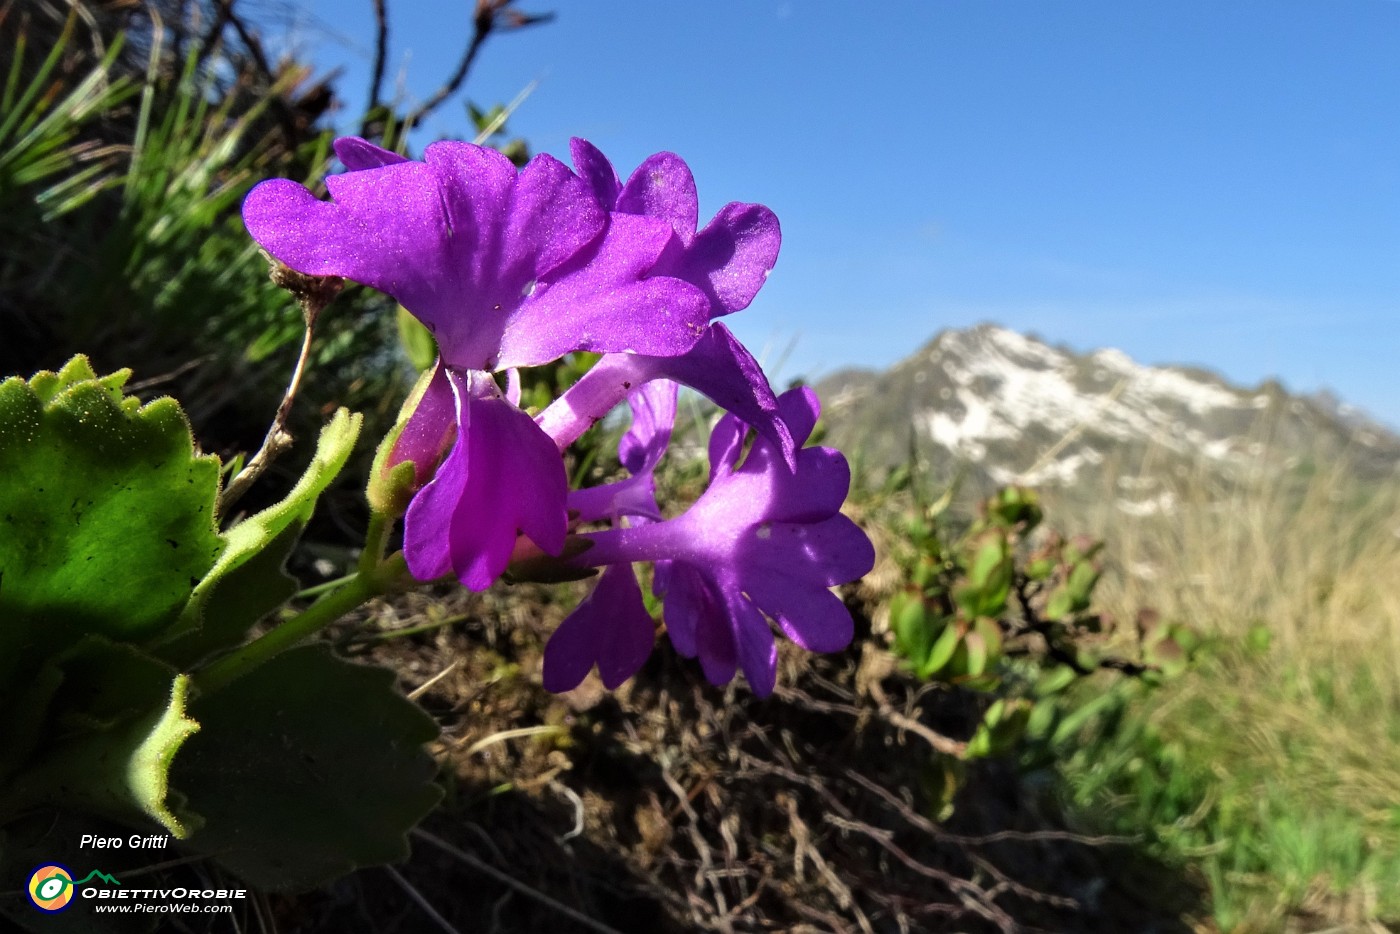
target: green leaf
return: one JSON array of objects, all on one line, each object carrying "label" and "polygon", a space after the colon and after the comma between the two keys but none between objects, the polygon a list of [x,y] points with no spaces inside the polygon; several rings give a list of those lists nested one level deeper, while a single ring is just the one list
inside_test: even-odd
[{"label": "green leaf", "polygon": [[1171,677],[1181,674],[1189,665],[1192,653],[1199,644],[1199,639],[1190,629],[1179,624],[1171,623],[1163,626],[1144,646],[1144,659],[1150,664],[1157,666],[1165,676]]},{"label": "green leaf", "polygon": [[1098,581],[1100,574],[1099,570],[1086,559],[1078,562],[1073,565],[1066,584],[1071,600],[1071,607],[1074,612],[1079,612],[1089,608],[1093,591]]},{"label": "green leaf", "polygon": [[984,508],[988,519],[993,524],[1005,527],[1021,526],[1024,533],[1036,527],[1044,516],[1036,493],[1029,488],[1012,486],[1001,489],[986,501]]},{"label": "green leaf", "polygon": [[1039,697],[1048,697],[1061,692],[1070,686],[1079,676],[1075,669],[1068,665],[1060,664],[1041,672],[1034,687],[1034,693]]},{"label": "green leaf", "polygon": [[421,746],[437,736],[437,724],[395,690],[393,673],[336,659],[324,646],[313,645],[288,651],[212,695],[197,699],[191,709],[203,727],[176,763],[171,780],[206,822],[189,843],[253,884],[275,890],[305,889],[363,866],[399,860],[407,855],[406,832],[436,804],[441,792],[431,781],[436,767]]},{"label": "green leaf", "polygon": [[224,534],[225,548],[219,560],[196,586],[176,625],[158,646],[158,655],[179,667],[187,668],[214,651],[239,644],[256,622],[290,598],[298,588],[297,581],[283,571],[283,565],[310,518],[320,495],[341,471],[354,446],[363,420],[361,415],[340,408],[320,433],[315,454],[302,477],[282,501],[240,522]]},{"label": "green leaf", "polygon": [[1052,591],[1047,601],[1043,616],[1048,620],[1056,621],[1064,618],[1073,611],[1074,601],[1072,594],[1066,585],[1062,584]]},{"label": "green leaf", "polygon": [[980,630],[975,629],[965,634],[963,641],[966,652],[966,664],[963,671],[966,675],[975,677],[981,675],[985,672],[990,655],[989,647]]},{"label": "green leaf", "polygon": [[96,380],[85,358],[75,358],[58,373],[39,373],[31,383],[15,377],[0,383],[0,550],[0,702],[14,674],[36,670],[44,660],[92,632],[118,641],[141,642],[161,634],[176,618],[194,586],[213,566],[222,546],[212,519],[220,472],[217,458],[196,455],[187,420],[174,400],[161,399],[144,406],[120,395],[124,372]]},{"label": "green leaf", "polygon": [[981,637],[986,649],[986,659],[984,670],[989,671],[995,667],[1001,656],[1003,645],[1003,634],[999,625],[992,619],[985,617],[979,617],[974,623],[974,631]]},{"label": "green leaf", "polygon": [[996,617],[1002,613],[1009,597],[1014,571],[1013,556],[1004,530],[989,530],[970,545],[972,559],[963,558],[968,582],[955,590],[954,597],[969,617],[985,616]]},{"label": "green leaf", "polygon": [[402,306],[397,306],[396,321],[401,345],[410,364],[419,372],[427,370],[433,366],[438,354],[438,348],[430,331]]},{"label": "green leaf", "polygon": [[105,730],[141,713],[161,708],[170,694],[171,684],[178,671],[129,645],[116,643],[99,636],[89,635],[70,650],[55,658],[51,664],[62,674],[62,682],[52,701],[53,723],[51,727],[61,730]]},{"label": "green leaf", "polygon": [[968,744],[964,754],[966,759],[1003,755],[1010,751],[1025,734],[1032,708],[1030,702],[1024,699],[999,699],[988,708]]},{"label": "green leaf", "polygon": [[1076,737],[1094,719],[1121,705],[1123,701],[1118,694],[1110,692],[1096,696],[1082,705],[1068,712],[1058,723],[1051,738],[1052,744],[1058,746]]},{"label": "green leaf", "polygon": [[[198,824],[198,819],[183,812],[181,798],[169,794],[169,769],[177,751],[201,726],[184,714],[190,679],[182,674],[170,678],[157,667],[139,669],[164,679],[165,692],[151,711],[103,731],[86,731],[56,743],[33,767],[15,778],[7,800],[23,805],[46,804],[103,815],[119,821],[140,823],[144,817],[157,822],[178,838],[185,838]],[[122,674],[132,682],[139,678],[130,665]]]},{"label": "green leaf", "polygon": [[924,769],[919,772],[919,784],[924,797],[925,813],[935,821],[946,821],[953,813],[956,796],[963,783],[966,773],[965,763],[954,756],[935,754]]},{"label": "green leaf", "polygon": [[895,635],[895,648],[898,654],[912,661],[917,669],[925,660],[932,645],[934,633],[928,622],[926,607],[922,598],[917,592],[901,591],[894,594],[890,601],[890,623]]},{"label": "green leaf", "polygon": [[961,644],[962,634],[959,626],[949,621],[933,644],[927,657],[916,673],[922,678],[929,678],[939,674],[949,663]]}]

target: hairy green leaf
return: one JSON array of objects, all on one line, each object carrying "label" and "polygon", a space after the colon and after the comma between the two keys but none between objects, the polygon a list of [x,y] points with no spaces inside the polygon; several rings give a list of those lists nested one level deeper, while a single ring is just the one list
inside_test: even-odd
[{"label": "hairy green leaf", "polygon": [[257,886],[278,890],[305,889],[363,866],[399,860],[407,854],[406,832],[437,803],[441,792],[432,782],[434,763],[421,747],[437,735],[436,723],[396,691],[392,672],[339,660],[321,645],[292,649],[219,691],[195,701],[191,710],[204,727],[175,765],[171,780],[206,822],[189,843]]},{"label": "hairy green leaf", "polygon": [[164,686],[160,701],[148,711],[100,731],[88,730],[56,738],[33,767],[18,775],[9,789],[8,801],[21,807],[44,804],[103,815],[123,822],[140,824],[145,819],[156,821],[179,839],[198,826],[198,818],[184,813],[179,796],[169,796],[169,770],[179,748],[201,726],[184,713],[190,680],[185,675],[168,676],[156,662],[147,659],[144,665],[126,665],[119,675],[130,685],[139,680]]},{"label": "hairy green leaf", "polygon": [[223,547],[212,520],[220,467],[216,458],[196,454],[184,414],[173,400],[161,399],[144,406],[120,394],[125,371],[97,380],[85,358],[76,358],[58,373],[40,373],[30,382],[15,377],[0,383],[0,534],[0,701],[16,674],[32,670],[88,633],[137,644],[156,637],[175,620],[195,585],[213,565]]}]

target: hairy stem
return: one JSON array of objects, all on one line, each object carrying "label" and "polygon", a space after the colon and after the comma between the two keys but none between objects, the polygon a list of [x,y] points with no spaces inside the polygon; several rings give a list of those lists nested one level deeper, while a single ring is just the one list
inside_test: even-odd
[{"label": "hairy stem", "polygon": [[310,637],[374,597],[386,593],[407,575],[406,562],[401,551],[368,571],[361,571],[346,586],[327,595],[299,614],[279,625],[262,636],[221,658],[194,677],[195,685],[201,693],[212,693],[224,687],[285,651]]}]

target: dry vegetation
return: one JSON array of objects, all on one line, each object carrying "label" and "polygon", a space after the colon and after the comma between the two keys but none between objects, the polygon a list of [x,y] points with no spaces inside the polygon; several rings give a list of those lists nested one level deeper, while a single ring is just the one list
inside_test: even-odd
[{"label": "dry vegetation", "polygon": [[[315,895],[280,904],[281,930],[344,929],[423,930],[429,905],[452,930],[839,931],[1191,929],[1175,918],[1200,911],[1197,892],[1160,866],[1133,853],[1130,840],[1086,836],[1067,824],[1048,797],[1031,794],[1005,766],[976,766],[952,820],[938,825],[924,815],[924,791],[934,754],[968,731],[978,706],[966,695],[919,685],[897,671],[888,653],[864,639],[843,655],[813,659],[795,651],[785,655],[778,693],[758,701],[742,685],[719,690],[705,683],[694,667],[663,647],[638,677],[611,696],[591,681],[569,696],[551,697],[538,686],[539,647],[564,610],[547,591],[517,588],[479,597],[457,592],[380,607],[381,637],[357,641],[371,656],[400,670],[408,688],[428,683],[419,700],[445,724],[438,753],[450,791],[447,803],[416,839],[414,858],[394,875],[369,870],[347,883],[355,896]],[[446,624],[399,638],[382,638],[437,622]]]},{"label": "dry vegetation", "polygon": [[[1393,482],[1358,483],[1342,464],[1331,464],[1305,477],[1244,476],[1230,483],[1210,482],[1202,471],[1175,484],[1173,510],[1131,520],[1109,507],[1084,518],[1120,565],[1099,590],[1105,606],[1125,615],[1145,605],[1194,626],[1212,640],[1191,672],[1134,709],[1133,725],[1116,739],[1104,735],[1067,769],[1082,805],[1094,801],[1156,836],[1162,846],[1199,867],[1211,884],[1215,917],[1225,927],[1240,930],[1306,930],[1400,919],[1400,815],[1396,794],[1400,765],[1400,486]],[[1106,490],[1102,502],[1112,504],[1115,490]]]}]

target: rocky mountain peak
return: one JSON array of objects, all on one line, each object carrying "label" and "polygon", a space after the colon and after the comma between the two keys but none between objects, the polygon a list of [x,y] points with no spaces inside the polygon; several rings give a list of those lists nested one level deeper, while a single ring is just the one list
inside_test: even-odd
[{"label": "rocky mountain peak", "polygon": [[994,484],[1018,482],[1044,486],[1079,484],[1112,460],[1120,473],[1141,469],[1146,459],[1178,471],[1204,468],[1225,472],[1288,468],[1310,460],[1346,458],[1368,474],[1393,474],[1400,463],[1400,438],[1335,400],[1293,395],[1271,380],[1253,388],[1236,386],[1208,371],[1193,368],[1145,366],[1111,347],[1081,354],[990,323],[967,329],[946,331],[885,372],[843,370],[818,384],[832,441],[855,452],[870,468],[890,468],[908,459],[911,446],[937,473],[968,472]]}]

